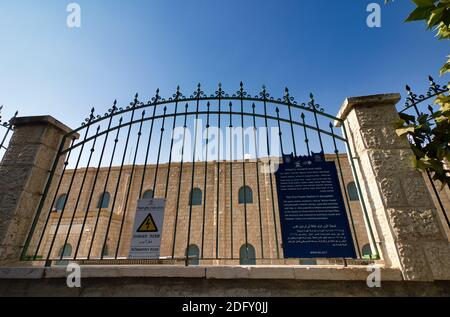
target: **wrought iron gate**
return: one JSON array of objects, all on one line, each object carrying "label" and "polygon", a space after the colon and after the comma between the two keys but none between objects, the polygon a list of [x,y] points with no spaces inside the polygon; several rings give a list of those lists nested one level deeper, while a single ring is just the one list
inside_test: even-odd
[{"label": "wrought iron gate", "polygon": [[[431,76],[429,76],[429,86],[428,90],[425,94],[419,95],[413,92],[410,86],[406,85],[407,98],[403,107],[398,113],[411,114],[417,118],[421,116],[425,111],[432,115],[435,112],[432,104],[437,96],[449,92],[450,88],[444,85],[442,86],[437,84]],[[425,179],[428,185],[431,189],[431,192],[436,203],[438,210],[445,220],[447,227],[450,228],[449,214],[450,210],[446,210],[444,199],[449,203],[447,194],[445,192],[446,188],[441,190],[445,191],[441,193],[441,191],[438,187],[435,181],[433,181],[432,174],[430,171],[425,171]],[[435,119],[430,115],[428,122],[432,128],[436,124]],[[410,139],[411,145],[414,141]]]},{"label": "wrought iron gate", "polygon": [[[126,261],[130,230],[137,199],[144,197],[166,198],[167,207],[162,246],[162,262],[184,261],[188,264],[203,263],[262,263],[291,263],[283,258],[274,172],[282,154],[309,155],[313,152],[326,154],[326,159],[336,162],[358,260],[363,258],[362,243],[366,243],[365,259],[380,259],[367,212],[362,196],[358,179],[354,178],[355,168],[344,125],[341,131],[335,130],[333,123],[342,120],[324,112],[311,95],[308,103],[297,103],[286,88],[284,97],[279,99],[272,98],[265,88],[256,96],[248,94],[241,83],[239,91],[229,96],[220,85],[214,94],[206,95],[199,85],[193,94],[186,98],[178,88],[171,98],[163,99],[157,90],[155,96],[146,103],[139,101],[138,96],[125,108],[118,107],[116,101],[104,115],[95,115],[94,108],[80,127],[65,135],[41,200],[22,256],[23,260],[65,261],[69,260],[115,262]],[[358,229],[365,222],[364,232]]]}]

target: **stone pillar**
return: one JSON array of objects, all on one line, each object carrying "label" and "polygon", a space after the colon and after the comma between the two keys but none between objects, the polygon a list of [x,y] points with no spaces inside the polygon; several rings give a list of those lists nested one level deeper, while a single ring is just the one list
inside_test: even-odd
[{"label": "stone pillar", "polygon": [[341,108],[337,118],[345,120],[343,128],[347,134],[351,150],[355,159],[357,174],[361,184],[362,194],[367,206],[372,225],[377,232],[377,242],[387,267],[401,268],[405,280],[429,281],[450,279],[450,247],[438,218],[437,211],[421,173],[414,169],[412,162],[413,153],[406,138],[397,136],[394,125],[399,119],[395,106],[401,98],[399,94],[379,95],[347,98]]},{"label": "stone pillar", "polygon": [[[21,117],[13,119],[14,131],[7,150],[0,164],[0,266],[15,265],[19,263],[21,253],[32,223],[50,172],[63,139],[64,135],[72,130],[50,116],[40,116],[38,117]],[[70,140],[66,140],[64,146],[68,147]],[[62,163],[57,168],[62,169]],[[78,134],[73,137],[78,138]]]}]

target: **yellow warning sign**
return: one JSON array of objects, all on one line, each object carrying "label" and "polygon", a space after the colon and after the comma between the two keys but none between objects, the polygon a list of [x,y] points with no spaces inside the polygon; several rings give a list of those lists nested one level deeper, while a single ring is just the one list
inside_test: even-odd
[{"label": "yellow warning sign", "polygon": [[138,232],[142,233],[145,232],[158,232],[158,229],[150,213],[148,215],[139,227],[137,231]]}]

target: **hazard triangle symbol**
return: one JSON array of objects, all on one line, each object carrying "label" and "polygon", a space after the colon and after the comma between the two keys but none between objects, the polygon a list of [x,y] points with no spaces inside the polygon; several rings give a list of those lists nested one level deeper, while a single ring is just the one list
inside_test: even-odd
[{"label": "hazard triangle symbol", "polygon": [[142,233],[145,232],[157,232],[158,230],[158,229],[150,213],[148,215],[139,227],[137,231],[138,232]]}]

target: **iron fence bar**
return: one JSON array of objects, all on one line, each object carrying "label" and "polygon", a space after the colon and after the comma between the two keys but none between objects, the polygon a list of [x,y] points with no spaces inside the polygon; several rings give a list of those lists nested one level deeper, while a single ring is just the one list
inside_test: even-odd
[{"label": "iron fence bar", "polygon": [[[136,161],[139,148],[140,141],[142,133],[142,129],[143,121],[145,115],[145,111],[144,109],[141,116],[141,120],[139,128],[138,135],[136,143],[136,148],[132,165],[131,173],[130,174],[128,187],[123,211],[123,215],[120,228],[118,240],[115,253],[115,258],[119,257],[118,256],[121,239],[123,234],[123,230],[126,219],[128,208],[128,203],[130,196],[131,189],[136,165]],[[105,238],[102,250],[105,248],[109,232],[105,236]],[[102,257],[103,259],[103,255],[102,253]]]},{"label": "iron fence bar", "polygon": [[[142,197],[145,178],[146,172],[148,165],[148,159],[151,143],[153,131],[154,124],[156,111],[156,103],[153,110],[153,114],[151,118],[152,121],[148,139],[146,153],[144,165],[140,188],[140,195],[138,196]],[[157,90],[156,96],[158,97],[158,92]],[[154,187],[153,189],[152,188],[153,192],[155,191]],[[175,121],[176,117],[175,115],[174,119]]]},{"label": "iron fence bar", "polygon": [[164,198],[167,199],[169,182],[171,168],[172,162],[172,158],[173,152],[172,154],[174,142],[174,132],[176,128],[177,115],[178,111],[178,100],[181,94],[180,93],[180,88],[178,85],[177,90],[177,91],[175,95],[175,110],[174,114],[175,114],[173,122],[172,131],[171,142],[169,156],[168,168],[167,172],[166,183]]},{"label": "iron fence bar", "polygon": [[6,150],[7,149],[4,145],[6,141],[7,136],[8,136],[10,131],[12,130],[12,126],[8,124],[7,129],[1,142],[0,143],[0,149],[3,148]]},{"label": "iron fence bar", "polygon": [[183,132],[183,139],[180,168],[177,196],[177,207],[175,215],[174,228],[174,232],[172,250],[172,259],[176,258],[175,257],[175,253],[176,241],[177,230],[180,200],[181,186],[183,169],[184,157],[184,150],[186,133],[188,112],[187,112],[189,104],[185,104],[185,114]]},{"label": "iron fence bar", "polygon": [[167,109],[167,107],[164,107],[163,112],[164,110],[164,116],[162,122],[162,126],[160,136],[158,151],[157,158],[157,162],[155,170],[153,186],[153,199],[155,196],[156,190],[156,186],[158,175],[159,168],[160,162],[161,149],[163,138],[164,133],[165,129],[165,122],[166,116],[165,116]]},{"label": "iron fence bar", "polygon": [[[364,218],[366,226],[368,230],[370,245],[376,250],[370,250],[376,253],[371,255],[375,259],[379,259],[380,255],[377,243],[376,243],[372,227],[365,202],[364,197],[362,193],[361,186],[359,180],[357,171],[355,166],[354,159],[352,152],[351,147],[347,140],[346,146],[352,171],[356,185],[361,204],[363,211]],[[348,135],[346,130],[345,123],[342,126],[342,130],[345,138],[348,140]]]},{"label": "iron fence bar", "polygon": [[291,99],[288,88],[285,88],[285,95],[284,99],[288,105],[289,120],[290,122],[291,134],[293,145],[294,153],[296,157],[298,156],[296,148],[296,143],[295,138],[294,127],[292,118],[291,105]]},{"label": "iron fence bar", "polygon": [[218,132],[219,130],[218,137],[218,146],[217,169],[217,173],[216,171],[217,176],[216,209],[216,259],[220,258],[219,257],[219,219],[220,214],[219,212],[220,204],[219,206],[220,200],[220,172],[221,138],[221,102],[223,93],[220,83],[217,93],[218,99]]},{"label": "iron fence bar", "polygon": [[243,89],[243,84],[241,81],[240,85],[241,87],[239,93],[240,97],[241,111],[241,133],[242,141],[241,139],[242,147],[242,161],[243,177],[244,201],[244,205],[245,237],[245,241],[246,249],[245,247],[246,255],[247,260],[248,258],[248,232],[247,209],[247,194],[246,177],[245,160],[246,162],[245,153],[245,149],[244,126],[244,111],[243,98],[245,95],[245,93]]},{"label": "iron fence bar", "polygon": [[439,205],[445,218],[448,227],[450,227],[450,222],[445,209],[442,202],[439,194],[433,180],[429,171],[427,169],[426,173],[428,178],[430,182]]},{"label": "iron fence bar", "polygon": [[[405,111],[411,108],[414,108],[415,112],[419,115],[420,115],[419,110],[417,106],[417,103],[415,103],[413,104],[407,108],[406,108],[402,111]],[[402,113],[401,111],[400,113]]]},{"label": "iron fence bar", "polygon": [[[259,153],[258,149],[256,131],[257,131],[256,124],[256,116],[253,116],[253,132],[255,148],[256,160],[256,171],[257,183],[258,203],[259,215],[260,229],[260,233],[261,255],[264,260],[264,249],[263,236],[263,232],[261,204],[260,186],[259,167]],[[254,103],[252,104],[253,114],[255,114],[255,105]]]},{"label": "iron fence bar", "polygon": [[[149,107],[153,105],[158,106],[173,103],[174,101],[171,97],[167,100],[163,99],[158,95],[158,100],[152,103],[140,104],[135,107],[135,110],[139,110],[143,108]],[[342,122],[344,121],[340,118],[338,118],[327,113],[316,109],[316,114],[320,115],[333,121]],[[310,108],[303,104],[291,103],[291,108],[298,109],[303,111],[314,112],[314,110]],[[266,98],[266,102],[270,102],[272,104],[279,105],[288,106],[288,104],[278,99],[278,100],[271,98]],[[220,99],[216,96],[209,96],[205,97],[200,97],[198,101],[211,101]],[[243,101],[252,102],[262,102],[265,101],[261,98],[245,97]],[[195,102],[198,98],[182,98],[177,101],[185,103]],[[125,109],[121,109],[114,115],[122,115],[132,110],[134,108],[128,107]],[[82,126],[66,134],[67,138],[85,128],[85,126]],[[93,120],[92,123],[98,123],[108,118],[109,116],[98,117]],[[222,96],[221,99],[227,101],[232,101],[236,100],[236,97],[232,96]]]},{"label": "iron fence bar", "polygon": [[[96,186],[100,169],[109,135],[109,133],[107,133],[104,140],[101,153],[94,178],[92,189],[90,193],[84,216],[80,235],[78,239],[77,238],[77,243],[74,255],[74,259],[77,259],[77,257],[85,226],[92,201]],[[110,174],[118,140],[120,129],[117,129],[117,133],[114,141],[114,145],[109,166],[102,195],[102,200],[106,189]],[[94,233],[93,240],[94,238],[97,227],[100,213],[98,213],[97,216],[94,228]],[[116,100],[111,110],[113,113],[116,109]],[[108,125],[110,127],[112,123],[113,117],[111,115]],[[120,124],[122,120],[120,117],[119,124]]]},{"label": "iron fence bar", "polygon": [[232,107],[232,102],[229,102],[229,109],[230,107],[229,116],[229,126],[230,136],[229,140],[230,144],[230,158],[229,162],[230,184],[230,241],[231,249],[230,247],[231,255],[231,259],[234,259],[234,251],[233,234],[234,232],[233,227],[233,169],[232,165],[233,159],[233,141],[232,134],[233,136]]},{"label": "iron fence bar", "polygon": [[305,142],[307,149],[308,154],[307,154],[308,156],[311,155],[310,149],[309,146],[309,142],[308,135],[305,122],[305,115],[303,112],[301,115],[301,120],[302,118],[304,132],[305,138]]},{"label": "iron fence bar", "polygon": [[[69,200],[70,194],[78,168],[83,153],[84,145],[87,143],[83,143],[82,147],[81,147],[73,173],[67,192],[65,201],[64,202],[58,221],[55,231],[55,233],[51,242],[49,250],[46,257],[46,266],[50,266],[51,263],[49,262],[51,255],[52,250],[57,237],[61,222],[62,219],[64,215],[68,200]],[[84,137],[84,141],[86,141],[87,136],[91,126],[91,125],[89,121]],[[92,119],[93,110],[92,108],[91,113],[91,117]],[[54,194],[57,195],[57,192]],[[63,248],[63,252],[64,254],[64,250]],[[62,247],[65,248],[65,246]],[[51,208],[50,211],[51,213]]]},{"label": "iron fence bar", "polygon": [[[113,200],[107,226],[105,233],[105,241],[107,241],[114,211],[117,199],[118,191],[119,188],[126,156],[132,125],[129,125],[124,149],[121,163],[115,189]],[[88,259],[90,259],[92,251],[93,244],[96,236],[96,230],[94,230],[88,254]],[[132,122],[134,118],[136,107],[133,105],[130,122]],[[104,207],[100,204],[98,211],[98,217],[100,217],[101,211]],[[138,96],[136,94],[134,105],[136,105]],[[107,186],[107,183],[104,185]]]},{"label": "iron fence bar", "polygon": [[[276,110],[278,121],[277,119],[278,129],[279,130],[278,132],[280,144],[281,150],[281,157],[284,164],[284,153],[283,140],[282,135],[283,135],[280,122],[279,113],[279,109],[277,106]],[[277,224],[275,219],[274,221],[274,225],[276,230],[276,235],[277,233]],[[278,237],[277,239],[277,249],[278,247]],[[270,175],[272,181],[272,172]],[[279,258],[279,255],[278,256]]]},{"label": "iron fence bar", "polygon": [[282,136],[282,132],[279,117],[279,109],[277,106],[276,110],[277,116],[278,131],[279,129],[278,133],[280,142],[281,150],[281,156],[282,158],[284,154],[284,150]]},{"label": "iron fence bar", "polygon": [[435,114],[434,113],[434,111],[432,107],[431,106],[430,104],[428,107],[428,109],[431,115]]},{"label": "iron fence bar", "polygon": [[[5,144],[7,137],[9,134],[13,129],[13,125],[11,124],[12,120],[16,118],[18,114],[18,111],[16,111],[14,115],[9,121],[2,124],[1,123],[1,115],[0,118],[0,127],[2,127],[6,128],[6,131],[0,143],[0,149],[4,148],[6,151],[7,147],[3,144]],[[2,110],[3,106],[0,106],[0,111]]]},{"label": "iron fence bar", "polygon": [[[80,190],[78,194],[74,209],[70,222],[67,234],[63,246],[65,246],[68,242],[72,228],[75,217],[80,200],[84,186],[88,172],[90,163],[92,159],[93,154],[95,150],[95,144],[96,146],[97,137],[94,141],[90,151],[89,157],[87,163],[86,169],[85,169],[82,181],[80,186]],[[62,260],[64,256],[64,252],[61,252],[60,259],[61,260]],[[98,134],[100,127],[99,125],[97,128],[96,134]],[[81,231],[80,234],[81,235],[83,231]],[[74,259],[76,259],[75,256]]]},{"label": "iron fence bar", "polygon": [[[342,170],[342,166],[340,161],[339,152],[336,141],[336,140],[333,136],[333,142],[337,161],[341,180],[347,205],[349,209],[348,217],[349,216],[352,228],[353,237],[356,244],[356,253],[359,259],[360,257],[361,259],[361,254],[360,247],[357,234],[350,202],[349,199],[345,181]],[[330,123],[330,129],[332,134],[335,135],[334,130],[333,125],[334,124]],[[362,197],[359,198],[362,199]]]},{"label": "iron fence bar", "polygon": [[268,95],[264,86],[261,95],[263,98],[264,111],[264,115],[266,132],[266,143],[268,159],[269,169],[269,173],[271,192],[271,196],[272,208],[274,228],[276,247],[277,258],[280,258],[278,238],[278,232],[276,219],[276,215],[274,197],[274,190],[272,174],[272,161],[269,142],[268,126],[267,105],[267,99]]},{"label": "iron fence bar", "polygon": [[318,134],[319,142],[320,142],[321,152],[324,153],[324,149],[323,144],[321,133],[318,121],[317,110],[318,105],[315,104],[314,96],[311,94],[310,93],[310,97],[311,99],[309,105],[312,107],[315,121],[316,126]]},{"label": "iron fence bar", "polygon": [[204,191],[203,200],[203,205],[202,226],[202,231],[201,252],[201,258],[203,259],[204,255],[204,251],[205,229],[205,221],[206,207],[207,187],[208,165],[208,161],[209,137],[210,119],[209,114],[210,106],[210,102],[208,102],[207,105],[208,112],[207,116],[206,133],[206,146],[205,167],[204,180],[203,193]]},{"label": "iron fence bar", "polygon": [[199,102],[199,98],[202,92],[200,84],[199,83],[196,94],[197,95],[196,108],[196,114],[194,124],[194,142],[192,162],[191,188],[189,198],[189,211],[188,224],[187,239],[185,252],[186,256],[186,260],[185,265],[188,266],[189,264],[189,255],[188,253],[190,244],[191,226],[192,220],[193,198],[194,181],[195,171],[196,154],[197,146],[198,122]]},{"label": "iron fence bar", "polygon": [[[28,236],[21,254],[21,259],[25,258],[30,244],[33,236],[45,202],[48,193],[50,189],[50,186],[57,168],[59,161],[62,156],[56,154],[53,165],[51,170],[43,193],[41,196],[40,202]],[[51,214],[51,207],[47,216],[43,229],[42,235],[40,236],[36,250],[33,256],[33,260],[36,260],[38,255],[39,249],[42,242],[43,238]],[[53,206],[65,171],[67,166],[67,162],[70,157],[71,152],[69,152],[67,159],[65,161],[64,166],[54,199],[51,206]],[[60,153],[63,148],[66,141],[66,137],[63,137],[59,148],[58,153]],[[72,139],[72,146],[75,140],[76,139]]]},{"label": "iron fence bar", "polygon": [[[304,127],[308,129],[316,131],[322,135],[323,134],[331,136],[330,132],[321,129],[313,126],[294,121],[291,124]],[[165,117],[168,118],[168,117],[181,116],[181,114],[177,114],[171,113],[172,114],[161,115],[145,118],[144,121],[161,119]],[[269,119],[273,121],[277,121],[277,118],[269,115],[265,116],[261,114],[256,113],[255,116],[259,118]],[[226,115],[240,116],[241,114],[238,110],[238,112],[234,111],[230,112],[226,111],[222,111],[221,114]],[[121,127],[124,127],[135,124],[140,122],[140,120],[136,120],[121,124]],[[191,112],[187,115],[205,115],[208,113],[205,111],[200,111],[198,112]],[[69,149],[64,150],[61,154],[65,153],[72,149],[79,147],[84,142],[80,142]],[[280,118],[280,122],[290,124],[289,120],[284,118]],[[252,117],[254,114],[245,112],[244,116]],[[343,141],[346,139],[336,135],[336,139]],[[219,111],[211,111],[210,114],[213,115],[217,115]],[[99,137],[107,133],[103,131],[99,133]],[[94,137],[89,137],[85,142],[91,141]],[[109,130],[115,130],[120,126],[117,126]]]}]

